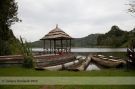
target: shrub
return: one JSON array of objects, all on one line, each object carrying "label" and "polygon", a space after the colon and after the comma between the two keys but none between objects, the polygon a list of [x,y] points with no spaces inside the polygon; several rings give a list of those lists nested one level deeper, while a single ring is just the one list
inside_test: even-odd
[{"label": "shrub", "polygon": [[27,57],[24,57],[23,67],[28,68],[32,68],[33,66],[33,58],[29,56],[25,56]]}]

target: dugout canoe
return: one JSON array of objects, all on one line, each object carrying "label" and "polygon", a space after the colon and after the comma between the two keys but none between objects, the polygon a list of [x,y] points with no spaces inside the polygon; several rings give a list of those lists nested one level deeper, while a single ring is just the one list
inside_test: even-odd
[{"label": "dugout canoe", "polygon": [[100,65],[106,67],[111,68],[115,68],[120,66],[124,64],[123,61],[114,59],[105,58],[101,58],[94,56],[93,57],[92,55],[91,60]]}]

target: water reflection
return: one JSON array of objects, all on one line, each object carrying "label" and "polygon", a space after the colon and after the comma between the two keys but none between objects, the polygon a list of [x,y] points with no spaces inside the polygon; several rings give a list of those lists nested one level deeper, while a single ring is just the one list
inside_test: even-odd
[{"label": "water reflection", "polygon": [[71,52],[126,52],[127,49],[125,48],[73,48],[72,47]]},{"label": "water reflection", "polygon": [[86,71],[99,70],[101,69],[95,64],[93,63],[90,63],[86,70]]}]

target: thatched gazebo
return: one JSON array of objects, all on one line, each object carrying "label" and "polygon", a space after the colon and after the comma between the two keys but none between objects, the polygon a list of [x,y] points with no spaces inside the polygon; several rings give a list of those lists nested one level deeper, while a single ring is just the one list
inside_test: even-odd
[{"label": "thatched gazebo", "polygon": [[[56,54],[67,53],[71,52],[71,41],[72,37],[71,37],[66,33],[58,27],[58,25],[55,26],[57,27],[52,30],[42,38],[40,39],[43,40],[44,46],[43,48],[45,53],[49,53],[48,52],[51,54],[52,53]],[[49,44],[49,49],[47,46],[46,48],[46,43],[48,45]],[[49,41],[49,43],[46,42],[47,41]]]}]

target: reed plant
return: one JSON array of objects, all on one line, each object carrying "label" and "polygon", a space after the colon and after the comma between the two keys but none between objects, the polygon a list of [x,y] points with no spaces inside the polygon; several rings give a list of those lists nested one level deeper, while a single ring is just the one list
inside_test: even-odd
[{"label": "reed plant", "polygon": [[21,36],[20,38],[21,48],[22,54],[24,58],[23,67],[28,68],[32,68],[33,66],[33,60],[32,49],[26,40],[25,39],[25,43],[23,40]]}]

